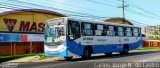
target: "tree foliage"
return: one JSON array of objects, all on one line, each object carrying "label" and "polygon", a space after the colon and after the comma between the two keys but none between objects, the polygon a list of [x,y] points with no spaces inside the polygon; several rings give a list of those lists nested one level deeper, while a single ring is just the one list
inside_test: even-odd
[{"label": "tree foliage", "polygon": [[155,30],[153,31],[154,39],[155,40],[160,40],[160,30]]}]

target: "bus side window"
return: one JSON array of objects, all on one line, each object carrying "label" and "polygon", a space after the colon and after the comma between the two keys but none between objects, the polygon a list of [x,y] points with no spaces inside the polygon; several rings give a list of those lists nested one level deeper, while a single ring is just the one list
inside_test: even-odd
[{"label": "bus side window", "polygon": [[106,36],[107,32],[106,30],[106,26],[101,24],[96,24],[95,27],[96,27],[95,32],[96,35],[99,36]]},{"label": "bus side window", "polygon": [[124,36],[124,27],[120,26],[118,28],[118,36]]},{"label": "bus side window", "polygon": [[115,36],[115,30],[114,26],[108,26],[108,28],[107,35],[110,36]]},{"label": "bus side window", "polygon": [[130,27],[126,27],[125,31],[125,35],[128,37],[132,36],[132,32],[133,33],[131,28]]},{"label": "bus side window", "polygon": [[139,36],[139,32],[138,28],[133,28],[133,36],[137,36],[135,37]]},{"label": "bus side window", "polygon": [[81,30],[83,36],[93,36],[94,34],[94,24],[83,22],[82,23],[81,27],[82,29],[81,28],[82,32]]}]

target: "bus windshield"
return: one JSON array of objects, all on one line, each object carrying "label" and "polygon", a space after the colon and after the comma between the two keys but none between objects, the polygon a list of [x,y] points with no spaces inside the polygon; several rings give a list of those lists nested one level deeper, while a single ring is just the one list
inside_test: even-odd
[{"label": "bus windshield", "polygon": [[45,37],[44,35],[45,39],[45,44],[48,45],[59,45],[63,44],[64,40],[65,42],[66,36],[66,30],[65,32],[66,26],[65,27],[64,23],[60,23],[53,20],[54,21],[48,22],[47,23],[45,27]]}]

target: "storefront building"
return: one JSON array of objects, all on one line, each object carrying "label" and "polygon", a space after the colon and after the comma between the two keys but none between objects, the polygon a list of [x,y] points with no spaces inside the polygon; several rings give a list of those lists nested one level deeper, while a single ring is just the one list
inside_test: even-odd
[{"label": "storefront building", "polygon": [[38,9],[21,9],[23,10],[18,10],[8,11],[1,13],[0,14],[0,56],[13,55],[21,54],[32,53],[36,53],[43,52],[43,34],[45,26],[45,21],[49,19],[60,17],[65,17],[65,15],[55,12],[46,10]]}]

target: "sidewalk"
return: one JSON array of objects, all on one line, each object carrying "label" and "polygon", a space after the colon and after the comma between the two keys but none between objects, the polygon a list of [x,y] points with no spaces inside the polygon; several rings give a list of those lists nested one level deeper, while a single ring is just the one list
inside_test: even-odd
[{"label": "sidewalk", "polygon": [[58,57],[50,58],[39,60],[41,59],[37,56],[29,56],[31,57],[26,57],[12,60],[6,62],[49,62],[63,59],[64,58]]}]

